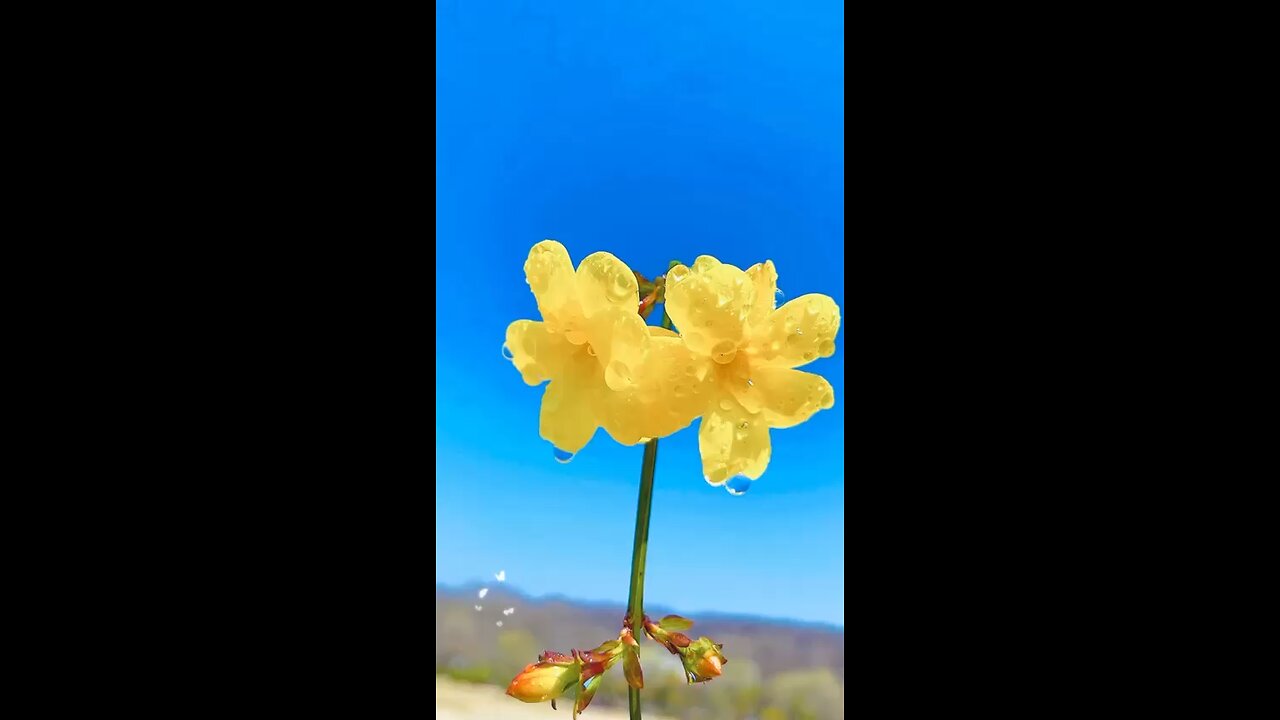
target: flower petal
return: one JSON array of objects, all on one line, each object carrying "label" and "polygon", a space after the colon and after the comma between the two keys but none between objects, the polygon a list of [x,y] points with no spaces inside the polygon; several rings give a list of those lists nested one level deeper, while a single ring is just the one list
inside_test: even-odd
[{"label": "flower petal", "polygon": [[763,263],[759,263],[748,268],[745,272],[750,279],[755,289],[754,298],[747,316],[746,322],[749,327],[760,326],[776,308],[777,279],[778,275],[774,264],[770,259]]},{"label": "flower petal", "polygon": [[527,281],[537,301],[539,310],[545,320],[554,325],[553,330],[559,331],[563,316],[577,314],[568,307],[577,297],[575,273],[570,257],[565,247],[557,241],[548,239],[538,243],[531,248],[524,267]]},{"label": "flower petal", "polygon": [[835,352],[834,340],[840,325],[840,311],[834,300],[827,295],[809,294],[791,300],[772,313],[764,324],[753,330],[748,351],[759,363],[791,367],[803,365],[819,357],[828,357]]},{"label": "flower petal", "polygon": [[650,337],[643,319],[636,312],[634,307],[623,308],[613,307],[595,313],[588,322],[586,335],[590,353],[594,353],[604,372],[604,379],[611,390],[625,390],[633,385],[640,369],[646,361]]},{"label": "flower petal", "polygon": [[638,282],[633,272],[620,260],[608,252],[596,252],[582,260],[578,267],[575,280],[581,309],[588,318],[601,310],[614,309],[624,309],[635,315],[638,308]]},{"label": "flower petal", "polygon": [[558,448],[571,453],[577,453],[588,443],[601,423],[601,394],[605,392],[601,369],[596,361],[584,353],[573,353],[565,364],[561,373],[549,383],[543,397],[540,413],[540,435]]},{"label": "flower petal", "polygon": [[512,361],[527,385],[537,385],[557,375],[575,348],[565,340],[562,335],[549,332],[545,323],[527,320],[518,320],[508,326],[506,334],[506,345],[512,356]]},{"label": "flower petal", "polygon": [[724,363],[730,362],[744,338],[744,323],[755,295],[755,288],[746,273],[731,265],[722,264],[709,256],[700,256],[692,269],[677,265],[668,272],[665,294],[666,310],[692,351]]},{"label": "flower petal", "polygon": [[707,272],[723,264],[713,256],[703,255],[696,258],[692,268],[693,272]]},{"label": "flower petal", "polygon": [[649,341],[644,363],[637,367],[633,385],[626,392],[604,392],[605,429],[618,443],[632,445],[645,439],[666,437],[690,425],[706,406],[711,390],[710,360],[691,353],[679,337],[652,336]]},{"label": "flower petal", "polygon": [[[753,369],[753,384],[747,389],[754,403],[758,405],[758,411],[770,428],[787,428],[804,422],[820,409],[830,409],[834,402],[834,392],[828,381],[819,375],[786,368],[765,366]],[[748,402],[743,402],[744,407],[752,407]]]},{"label": "flower petal", "polygon": [[763,419],[748,412],[729,395],[724,393],[719,399],[714,409],[703,415],[699,432],[699,445],[704,475],[710,484],[719,485],[736,475],[742,474],[754,480],[763,474],[769,462],[771,450],[768,428]]}]

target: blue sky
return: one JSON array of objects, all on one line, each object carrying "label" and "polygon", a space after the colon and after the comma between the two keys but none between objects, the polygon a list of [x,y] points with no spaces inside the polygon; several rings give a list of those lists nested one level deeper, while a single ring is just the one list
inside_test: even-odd
[{"label": "blue sky", "polygon": [[505,568],[510,585],[526,592],[625,603],[642,448],[617,446],[602,430],[570,464],[559,465],[537,431],[542,386],[529,388],[500,353],[506,326],[515,319],[540,319],[521,269],[530,246],[546,237],[562,241],[575,262],[597,250],[609,251],[649,278],[665,271],[669,260],[708,254],[741,267],[772,258],[786,299],[809,293],[830,294],[842,309],[836,354],[801,368],[824,375],[835,388],[835,405],[799,427],[772,431],[773,455],[769,469],[744,497],[734,497],[703,482],[697,448],[697,423],[659,444],[645,599],[695,615],[699,609],[844,624],[844,355],[851,314],[844,297],[843,9],[841,3],[619,2],[457,2],[438,0],[436,96],[437,582],[456,584],[484,580]]}]

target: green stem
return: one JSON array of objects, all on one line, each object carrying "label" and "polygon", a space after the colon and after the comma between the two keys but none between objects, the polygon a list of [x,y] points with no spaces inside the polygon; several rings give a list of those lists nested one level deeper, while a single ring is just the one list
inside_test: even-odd
[{"label": "green stem", "polygon": [[[656,462],[658,441],[656,438],[645,443],[634,540],[628,610],[630,625],[637,634],[643,632],[643,589],[653,485]],[[628,705],[631,720],[641,720],[639,690],[628,686]]]},{"label": "green stem", "polygon": [[[644,578],[652,499],[652,494],[657,455],[658,439],[654,438],[645,444],[638,501],[627,614],[633,631],[638,635],[643,632],[643,600]],[[639,690],[628,686],[628,703],[630,720],[641,720],[641,714]],[[672,324],[664,305],[662,327],[671,329]]]}]

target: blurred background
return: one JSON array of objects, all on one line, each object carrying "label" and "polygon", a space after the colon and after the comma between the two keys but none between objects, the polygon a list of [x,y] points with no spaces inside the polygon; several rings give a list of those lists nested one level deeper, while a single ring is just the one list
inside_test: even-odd
[{"label": "blurred background", "polygon": [[[831,295],[843,311],[835,355],[801,368],[824,375],[835,388],[835,406],[796,428],[772,431],[773,457],[767,473],[740,497],[704,483],[697,448],[697,424],[659,442],[645,596],[650,615],[676,612],[698,622],[691,632],[725,642],[726,674],[711,683],[687,687],[674,656],[642,639],[645,718],[843,718],[844,688],[843,366],[850,312],[844,296],[843,4],[836,2],[555,2],[438,0],[436,49],[437,415],[436,459],[437,711],[445,718],[550,716],[567,713],[501,696],[505,684],[543,649],[589,648],[616,636],[627,596],[642,447],[619,447],[602,430],[570,463],[559,464],[537,430],[542,387],[528,388],[501,352],[506,326],[515,319],[541,319],[521,269],[530,246],[547,237],[564,242],[575,263],[594,251],[607,250],[650,279],[666,271],[668,262],[708,254],[743,268],[771,258],[779,271],[780,303],[810,292]],[[625,683],[615,667],[586,714],[607,720],[620,701],[625,717]]]}]

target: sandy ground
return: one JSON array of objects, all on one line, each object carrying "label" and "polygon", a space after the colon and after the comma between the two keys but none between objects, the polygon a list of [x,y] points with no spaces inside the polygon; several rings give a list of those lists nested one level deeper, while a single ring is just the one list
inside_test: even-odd
[{"label": "sandy ground", "polygon": [[[561,718],[571,718],[572,700],[565,702],[557,701],[558,710],[553,711],[549,703],[528,704],[520,702],[505,695],[502,689],[495,686],[464,683],[436,675],[436,720],[557,720]],[[581,716],[579,720],[627,720],[628,714],[625,709],[600,707],[593,703]],[[647,711],[643,714],[646,720],[673,720],[669,716],[652,714]]]}]

